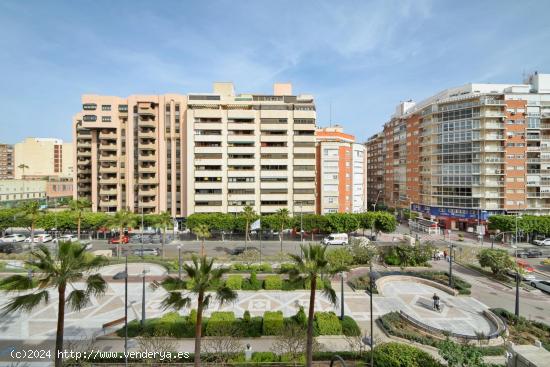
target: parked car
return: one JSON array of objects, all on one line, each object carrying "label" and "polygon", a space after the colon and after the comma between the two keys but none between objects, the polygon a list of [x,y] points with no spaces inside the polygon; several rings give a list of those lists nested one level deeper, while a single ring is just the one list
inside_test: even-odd
[{"label": "parked car", "polygon": [[158,256],[160,253],[159,249],[151,248],[146,248],[142,249],[135,249],[131,252],[135,255],[138,256],[144,256],[148,255],[153,256]]},{"label": "parked car", "polygon": [[53,237],[49,234],[37,234],[39,235],[35,235],[33,240],[31,242],[31,238],[30,237],[24,240],[28,243],[34,242],[32,243],[44,243],[52,241]]},{"label": "parked car", "polygon": [[347,245],[348,243],[348,235],[345,233],[334,233],[336,234],[331,234],[323,239],[322,243],[325,245]]},{"label": "parked car", "polygon": [[533,241],[535,245],[542,246],[550,246],[550,238],[548,238],[541,240],[537,240]]},{"label": "parked car", "polygon": [[120,244],[118,243],[127,244],[129,241],[129,237],[126,235],[125,234],[122,238],[121,240],[121,238],[117,236],[118,237],[113,237],[108,240],[108,243],[111,244]]},{"label": "parked car", "polygon": [[27,237],[21,234],[11,234],[0,238],[0,242],[4,243],[21,242],[25,241]]},{"label": "parked car", "polygon": [[236,247],[230,250],[230,254],[233,255],[239,255],[245,252],[245,250],[252,251],[258,251],[257,248],[253,247],[250,247],[250,246],[247,248],[240,246],[238,247]]},{"label": "parked car", "polygon": [[543,257],[543,255],[542,251],[535,249],[528,249],[530,250],[525,250],[517,253],[517,256],[521,258],[536,258]]},{"label": "parked car", "polygon": [[[517,260],[516,262],[518,267],[521,269],[523,274],[520,274],[522,280],[532,281],[536,279],[533,267],[526,262],[522,260]],[[509,276],[514,277],[516,276],[516,270],[514,269],[510,269],[506,272]]]},{"label": "parked car", "polygon": [[539,289],[542,291],[550,293],[550,281],[542,280],[535,280],[530,282],[530,285],[535,288]]},{"label": "parked car", "polygon": [[68,234],[67,235],[63,235],[57,238],[54,238],[53,241],[54,243],[63,242],[69,242],[78,241],[78,235]]},{"label": "parked car", "polygon": [[30,245],[28,245],[23,242],[13,242],[9,243],[3,243],[0,249],[0,253],[1,252],[8,254],[15,253],[20,253],[24,251]]}]

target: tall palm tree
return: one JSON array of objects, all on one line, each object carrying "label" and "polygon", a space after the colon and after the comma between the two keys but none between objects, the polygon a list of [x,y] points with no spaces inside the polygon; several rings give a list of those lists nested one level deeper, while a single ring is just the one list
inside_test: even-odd
[{"label": "tall palm tree", "polygon": [[[337,303],[337,297],[335,292],[331,285],[329,277],[344,269],[332,266],[327,259],[326,252],[327,247],[319,244],[310,244],[306,246],[301,244],[303,257],[293,254],[289,254],[294,262],[294,266],[286,271],[289,275],[291,280],[295,281],[302,280],[310,284],[310,294],[307,331],[306,358],[307,366],[311,366],[312,362],[313,342],[313,328],[315,308],[315,299],[317,289],[321,290],[323,295],[335,306]],[[320,284],[317,283],[319,278]]]},{"label": "tall palm tree", "polygon": [[30,201],[24,203],[20,208],[20,215],[25,217],[30,223],[31,235],[30,239],[31,241],[31,250],[34,250],[34,235],[36,223],[42,213],[39,202],[37,201]]},{"label": "tall palm tree", "polygon": [[166,229],[172,227],[173,225],[173,221],[172,217],[170,213],[165,211],[156,216],[156,224],[160,226],[162,229],[162,255],[161,253],[162,259],[164,259],[165,251],[166,233]]},{"label": "tall palm tree", "polygon": [[245,220],[245,243],[249,241],[250,240],[249,236],[250,228],[251,223],[256,219],[257,215],[252,207],[248,205],[247,205],[243,207],[243,210],[241,214]]},{"label": "tall palm tree", "polygon": [[200,240],[201,238],[201,256],[205,256],[204,249],[204,244],[205,238],[209,238],[211,235],[208,225],[204,223],[199,223],[192,229],[193,233],[195,233]]},{"label": "tall palm tree", "polygon": [[222,305],[223,303],[232,301],[237,298],[237,293],[223,285],[222,278],[230,269],[222,267],[214,268],[214,259],[209,259],[205,256],[198,257],[193,255],[191,264],[184,264],[183,269],[189,280],[192,286],[188,290],[187,294],[181,293],[186,290],[183,283],[177,278],[168,278],[167,282],[176,285],[176,289],[170,292],[162,302],[164,309],[171,308],[178,310],[190,306],[191,300],[189,293],[197,295],[197,318],[195,326],[195,336],[194,365],[197,367],[201,364],[200,356],[201,348],[201,332],[203,311],[209,306],[212,295],[206,292],[213,287],[217,287],[215,291],[215,295],[218,302]]},{"label": "tall palm tree", "polygon": [[276,217],[276,221],[279,227],[279,228],[280,250],[282,254],[283,251],[283,231],[288,227],[291,222],[291,219],[289,214],[289,210],[285,208],[282,208],[277,211],[275,215]]},{"label": "tall palm tree", "polygon": [[[94,256],[86,252],[84,247],[78,243],[60,242],[58,252],[57,261],[46,246],[40,245],[37,251],[31,252],[31,260],[25,262],[30,266],[37,268],[38,278],[35,280],[25,275],[17,274],[0,280],[0,287],[11,292],[21,292],[24,293],[13,297],[2,309],[2,316],[19,310],[29,312],[43,304],[49,302],[49,288],[55,288],[58,293],[58,308],[55,361],[55,367],[62,367],[62,357],[64,328],[65,310],[66,304],[71,310],[78,311],[87,306],[91,297],[103,294],[107,288],[107,284],[100,274],[88,274],[109,262],[103,256]],[[85,281],[85,289],[76,289],[72,283]],[[73,290],[66,296],[67,287]]]},{"label": "tall palm tree", "polygon": [[91,208],[92,204],[88,199],[71,199],[69,202],[69,207],[70,211],[76,215],[77,223],[77,236],[78,240],[80,240],[81,228],[81,224],[83,213],[87,209]]},{"label": "tall palm tree", "polygon": [[127,228],[136,226],[137,222],[135,215],[131,212],[127,210],[123,210],[116,212],[114,216],[110,219],[109,223],[111,228],[118,229],[119,231],[119,242],[117,245],[117,257],[120,257],[120,247],[123,241],[124,233],[124,229]]}]

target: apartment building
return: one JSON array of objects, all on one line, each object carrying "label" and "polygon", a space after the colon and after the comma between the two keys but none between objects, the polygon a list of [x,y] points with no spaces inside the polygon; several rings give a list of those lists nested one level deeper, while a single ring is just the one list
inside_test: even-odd
[{"label": "apartment building", "polygon": [[367,157],[366,186],[367,188],[367,210],[375,209],[377,204],[380,202],[384,202],[384,178],[385,154],[385,141],[382,133],[378,133],[369,138],[366,143]]},{"label": "apartment building", "polygon": [[136,212],[153,213],[167,210],[176,218],[204,212],[238,213],[246,205],[250,205],[259,213],[273,213],[282,208],[288,208],[292,212],[314,213],[315,209],[315,106],[313,97],[308,95],[293,95],[291,84],[275,84],[273,95],[235,94],[232,83],[215,83],[213,93],[203,94],[115,97],[88,95],[82,96],[83,110],[74,117],[75,156],[77,168],[75,172],[76,197],[87,197],[92,201],[94,210],[111,212],[126,208]]},{"label": "apartment building", "polygon": [[14,207],[24,201],[46,199],[47,193],[47,180],[31,180],[9,179],[4,179],[0,181],[0,207]]},{"label": "apartment building", "polygon": [[366,195],[366,184],[365,180],[366,162],[365,145],[355,143],[355,136],[344,133],[341,126],[337,125],[333,127],[321,128],[316,131],[317,157],[317,213],[322,214],[344,212],[352,212],[356,213],[365,211]]},{"label": "apartment building", "polygon": [[13,145],[5,144],[0,144],[0,180],[9,179],[14,179],[14,158]]},{"label": "apartment building", "polygon": [[490,214],[523,212],[537,214],[550,214],[550,75],[534,73],[525,84],[470,84],[445,90],[418,104],[409,101],[400,104],[396,112],[385,126],[382,132],[385,146],[384,175],[384,204],[396,208],[411,208],[427,217],[437,220],[447,228],[466,229],[486,220]]},{"label": "apartment building", "polygon": [[61,139],[47,138],[28,138],[14,145],[14,174],[16,179],[28,178],[57,177],[72,177],[74,168],[73,159],[73,147],[72,143],[63,142]]}]

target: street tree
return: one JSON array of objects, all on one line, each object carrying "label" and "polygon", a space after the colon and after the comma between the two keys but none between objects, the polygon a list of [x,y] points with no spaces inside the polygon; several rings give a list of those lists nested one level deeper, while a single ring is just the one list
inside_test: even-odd
[{"label": "street tree", "polygon": [[292,222],[291,218],[289,214],[289,210],[285,208],[283,208],[278,210],[274,216],[277,227],[279,232],[280,246],[280,251],[282,254],[283,250],[283,231],[288,228],[291,224]]},{"label": "street tree", "polygon": [[120,251],[124,236],[124,232],[125,228],[135,227],[137,224],[137,219],[135,215],[131,212],[127,210],[122,210],[115,213],[116,214],[110,218],[109,224],[111,228],[118,229],[119,233],[119,241],[116,246],[117,250],[117,257],[120,257],[121,251]]},{"label": "street tree", "polygon": [[500,275],[504,273],[509,269],[511,269],[514,267],[514,263],[506,250],[500,249],[482,249],[478,255],[477,255],[480,266],[490,268],[492,273],[496,275]]},{"label": "street tree", "polygon": [[199,223],[201,224],[197,224],[194,228],[192,228],[193,233],[201,240],[201,256],[205,255],[204,247],[204,243],[205,239],[210,237],[211,235],[208,225],[204,223]]},{"label": "street tree", "polygon": [[192,285],[186,289],[183,282],[176,278],[169,277],[168,282],[179,286],[170,291],[161,304],[165,309],[172,308],[178,311],[191,305],[191,298],[189,292],[197,297],[197,310],[195,328],[195,336],[194,363],[195,367],[199,367],[201,364],[200,354],[201,350],[202,326],[203,311],[209,306],[213,295],[206,293],[213,288],[215,289],[215,296],[220,305],[226,302],[234,301],[237,297],[237,293],[225,286],[222,278],[230,269],[223,267],[214,267],[214,259],[209,259],[205,256],[198,257],[193,255],[191,264],[183,264],[183,270],[188,278],[188,284]]},{"label": "street tree", "polygon": [[31,240],[31,250],[34,250],[34,235],[36,224],[43,212],[40,208],[40,205],[38,201],[30,201],[25,203],[20,207],[20,211],[19,215],[25,218],[28,222],[30,226]]},{"label": "street tree", "polygon": [[165,211],[156,216],[155,224],[159,226],[161,228],[162,232],[162,243],[161,256],[163,260],[165,255],[166,233],[166,229],[168,228],[172,228],[173,224],[173,220],[169,212]]},{"label": "street tree", "polygon": [[258,215],[257,215],[252,207],[248,205],[247,205],[245,206],[244,206],[242,211],[240,215],[244,218],[245,222],[245,242],[248,242],[250,239],[250,225],[257,219]]},{"label": "street tree", "polygon": [[[37,269],[37,280],[21,274],[12,275],[0,281],[0,288],[11,292],[22,293],[10,299],[4,306],[2,310],[2,316],[18,311],[29,312],[49,302],[49,289],[56,288],[58,295],[58,309],[55,354],[55,367],[62,367],[62,358],[65,312],[66,305],[73,311],[78,311],[88,305],[91,297],[103,294],[107,288],[107,284],[100,274],[89,274],[107,264],[108,260],[101,256],[94,256],[86,252],[84,246],[74,242],[60,242],[58,250],[57,261],[46,246],[40,245],[37,251],[31,251],[31,259],[25,263]],[[84,287],[77,286],[74,284],[84,282]],[[70,290],[68,297],[65,293]]]},{"label": "street tree", "polygon": [[81,224],[82,220],[83,212],[88,209],[91,208],[92,204],[88,199],[72,199],[69,203],[69,207],[71,212],[76,216],[77,222],[77,236],[78,240],[80,240],[81,228]]}]

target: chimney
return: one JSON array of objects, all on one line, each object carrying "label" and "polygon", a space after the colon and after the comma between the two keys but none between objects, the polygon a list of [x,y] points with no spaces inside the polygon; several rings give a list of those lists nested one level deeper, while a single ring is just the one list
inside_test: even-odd
[{"label": "chimney", "polygon": [[292,94],[292,84],[290,83],[275,83],[273,87],[273,94],[276,96],[291,96]]}]

